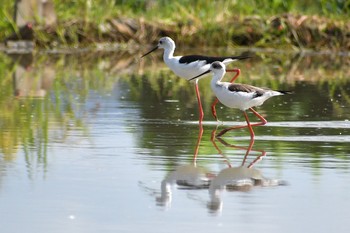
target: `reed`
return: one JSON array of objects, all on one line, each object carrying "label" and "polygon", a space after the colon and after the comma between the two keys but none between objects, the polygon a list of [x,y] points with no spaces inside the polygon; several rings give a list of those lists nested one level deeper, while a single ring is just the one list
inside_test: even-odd
[{"label": "reed", "polygon": [[[282,46],[316,48],[325,43],[331,43],[330,47],[344,47],[347,43],[338,42],[336,38],[345,38],[350,29],[347,22],[350,11],[350,1],[346,0],[329,1],[323,0],[307,0],[303,1],[285,0],[247,0],[243,1],[233,0],[228,1],[222,0],[213,1],[209,0],[180,0],[176,1],[164,0],[77,0],[73,1],[67,0],[54,0],[56,12],[59,20],[54,32],[38,27],[35,34],[38,45],[48,46],[59,45],[87,46],[102,42],[112,42],[125,43],[131,40],[141,41],[145,39],[152,42],[160,35],[166,34],[175,37],[179,43],[194,44],[194,40],[201,45],[210,40],[210,45],[244,45],[264,47],[270,47],[280,42]],[[16,30],[12,17],[14,10],[13,2],[2,0],[0,12],[0,41],[5,38]],[[271,30],[270,26],[275,17],[281,22],[280,30]],[[289,22],[293,20],[297,22],[304,22],[305,29],[299,29]],[[112,20],[121,20],[118,28]],[[314,20],[300,20],[304,15]],[[131,24],[124,19],[131,19]],[[307,38],[314,39],[307,42]],[[221,44],[224,40],[228,44]],[[292,19],[285,19],[291,16]],[[146,31],[141,30],[146,27]]]}]

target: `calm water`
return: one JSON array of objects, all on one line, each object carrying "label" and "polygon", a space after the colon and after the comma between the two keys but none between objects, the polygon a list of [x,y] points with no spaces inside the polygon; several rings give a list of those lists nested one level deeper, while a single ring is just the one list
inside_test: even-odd
[{"label": "calm water", "polygon": [[[250,141],[248,129],[231,131],[220,140],[211,138],[213,131],[244,123],[244,118],[241,112],[218,105],[218,117],[225,123],[217,125],[210,113],[210,105],[213,99],[208,80],[201,80],[200,84],[205,112],[205,120],[201,129],[197,123],[197,105],[192,84],[177,78],[158,60],[160,53],[139,62],[138,55],[111,53],[80,53],[72,55],[40,53],[34,56],[0,54],[0,218],[1,232],[11,233],[24,232],[42,233],[65,232],[189,232],[193,230],[201,232],[350,232],[350,198],[350,57],[312,54],[303,56],[280,53],[258,53],[254,59],[236,64],[243,71],[238,81],[278,89],[293,90],[295,94],[272,98],[257,110],[269,121],[266,126],[255,128],[256,136],[252,150],[245,158]],[[250,114],[251,121],[257,120]]]}]

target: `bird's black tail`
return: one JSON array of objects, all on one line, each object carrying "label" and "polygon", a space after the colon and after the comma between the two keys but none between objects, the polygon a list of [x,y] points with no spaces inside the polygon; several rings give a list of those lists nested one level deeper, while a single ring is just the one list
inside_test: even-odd
[{"label": "bird's black tail", "polygon": [[229,58],[237,60],[242,60],[252,58],[254,57],[254,54],[250,52],[245,52],[241,53],[241,55],[235,56],[230,56]]},{"label": "bird's black tail", "polygon": [[292,91],[278,90],[275,91],[282,93],[283,94],[294,94],[294,92]]}]

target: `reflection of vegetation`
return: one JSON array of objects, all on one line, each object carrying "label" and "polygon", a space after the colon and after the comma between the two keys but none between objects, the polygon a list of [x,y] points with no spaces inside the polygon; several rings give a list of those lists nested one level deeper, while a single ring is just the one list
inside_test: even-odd
[{"label": "reflection of vegetation", "polygon": [[[347,66],[349,58],[335,59],[325,56],[295,56],[291,54],[276,54],[260,54],[265,59],[261,61],[253,60],[234,64],[242,69],[242,74],[236,82],[250,83],[254,85],[280,89],[294,90],[295,94],[267,102],[258,111],[264,114],[269,122],[280,121],[329,121],[350,119],[349,103],[350,89],[350,81]],[[196,127],[190,127],[182,124],[176,125],[175,120],[197,120],[197,104],[192,84],[182,79],[175,77],[167,67],[163,69],[164,65],[161,61],[149,66],[149,70],[144,71],[143,75],[134,75],[132,79],[123,79],[131,88],[129,98],[139,103],[141,109],[140,114],[142,119],[154,119],[161,120],[165,119],[175,122],[171,124],[145,123],[141,132],[138,136],[141,147],[151,149],[154,156],[168,157],[167,166],[175,166],[176,160],[175,155],[182,155],[191,156],[196,135]],[[326,153],[333,154],[335,148],[331,146],[324,150],[328,142],[313,142],[311,146],[306,153],[304,148],[300,148],[296,142],[282,141],[258,141],[256,147],[271,151],[279,157],[287,153],[303,155],[308,152],[315,157],[315,166],[321,166],[316,164],[322,160],[316,158]],[[348,129],[309,128],[305,129],[296,127],[289,128],[267,127],[255,127],[256,135],[271,135],[283,137],[290,135],[316,135],[337,135],[341,134],[348,135]],[[209,86],[210,78],[200,80],[200,86],[205,112],[205,120],[213,120],[210,110],[210,106],[213,96]],[[218,117],[225,121],[229,120],[245,122],[237,111],[218,107]],[[215,150],[210,145],[209,134],[204,134],[199,153],[200,157],[215,154]],[[344,156],[350,152],[346,143],[335,143],[338,157]],[[239,136],[250,136],[246,130],[239,130],[232,133],[232,137]],[[241,145],[245,145],[245,141],[240,141]]]},{"label": "reflection of vegetation", "polygon": [[[1,79],[0,92],[0,150],[6,160],[12,160],[18,149],[23,147],[28,163],[30,162],[29,154],[36,153],[38,162],[45,163],[47,152],[47,145],[50,138],[50,131],[56,132],[51,134],[58,138],[58,140],[66,140],[69,133],[72,129],[84,129],[84,125],[83,121],[85,109],[78,106],[85,102],[91,89],[102,93],[113,87],[114,80],[105,78],[105,71],[102,72],[98,67],[91,68],[90,64],[86,62],[81,63],[82,60],[89,61],[97,57],[89,58],[89,56],[82,56],[81,60],[76,57],[64,56],[55,57],[39,56],[35,56],[33,64],[23,64],[15,56],[13,61],[5,55],[1,55],[0,70]],[[96,61],[96,65],[101,64]]]},{"label": "reflection of vegetation", "polygon": [[[33,150],[37,151],[39,161],[44,162],[47,150],[48,133],[49,125],[53,124],[51,111],[55,109],[58,110],[55,114],[60,116],[64,115],[70,111],[63,112],[59,110],[62,107],[57,107],[56,103],[51,101],[50,96],[46,96],[42,98],[16,98],[14,97],[15,90],[13,85],[16,66],[8,66],[14,68],[10,70],[6,67],[1,67],[1,72],[3,76],[1,88],[0,106],[1,112],[0,116],[1,128],[0,140],[1,144],[1,150],[8,160],[11,160],[16,151],[19,147],[23,147],[24,151],[27,157]],[[40,74],[40,70],[36,68],[36,72],[28,71],[33,75]],[[35,77],[31,77],[35,83]],[[4,61],[8,61],[4,56]]]},{"label": "reflection of vegetation", "polygon": [[[0,150],[6,160],[11,160],[19,148],[23,148],[29,163],[32,155],[36,154],[37,161],[45,163],[48,143],[55,137],[67,142],[70,131],[75,130],[85,132],[84,122],[87,116],[87,102],[91,91],[102,96],[111,91],[117,82],[121,84],[122,98],[136,102],[139,109],[141,130],[137,136],[139,140],[139,147],[152,149],[156,156],[171,156],[184,154],[192,156],[195,139],[197,135],[197,125],[190,126],[180,123],[187,120],[197,121],[197,102],[195,97],[193,84],[177,77],[160,61],[149,62],[149,58],[136,63],[135,58],[126,54],[81,53],[73,55],[35,55],[32,64],[21,64],[16,57],[13,61],[7,56],[1,54],[0,71],[1,78],[0,95]],[[259,110],[270,121],[339,120],[350,119],[349,107],[350,102],[349,91],[350,86],[348,69],[349,61],[347,57],[333,59],[326,56],[307,56],[303,57],[286,54],[261,53],[254,59],[234,64],[243,71],[237,82],[240,82],[280,89],[295,90],[295,95],[282,97],[278,100],[266,102]],[[13,81],[16,76],[38,83],[37,87],[49,74],[54,75],[50,86],[41,87],[46,91],[42,98],[34,98],[29,96],[16,98],[13,94],[34,93],[29,91],[17,91]],[[274,135],[295,135],[320,134],[317,129],[266,127],[255,128],[257,136],[268,133]],[[210,78],[199,81],[205,113],[205,120],[211,120],[210,105],[214,97],[209,86]],[[219,107],[217,112],[221,120],[245,121],[235,111]],[[204,134],[199,155],[215,154],[215,150],[211,146],[209,136]],[[268,145],[277,153],[290,146],[288,142],[272,141]],[[347,129],[325,129],[328,134],[335,135],[340,133],[347,134]],[[248,132],[242,130],[232,135],[248,136]],[[346,151],[344,144],[338,143],[337,148]],[[176,164],[176,160],[170,159],[169,166]],[[320,154],[320,146],[313,151]],[[263,144],[259,147],[269,150]],[[231,51],[226,51],[221,54],[232,53]],[[212,50],[207,54],[214,54]]]},{"label": "reflection of vegetation", "polygon": [[[309,116],[309,120],[321,119],[319,117],[327,117],[323,111],[335,111],[332,116],[338,119],[345,119],[350,117],[347,109],[345,106],[350,104],[350,94],[349,90],[350,86],[350,74],[347,68],[350,62],[349,57],[340,57],[335,59],[325,56],[301,56],[290,54],[277,54],[263,53],[259,56],[264,59],[261,61],[254,60],[235,63],[235,66],[241,68],[242,73],[237,82],[247,83],[258,86],[267,87],[274,89],[291,90],[296,94],[286,97],[282,97],[280,102],[277,100],[265,102],[269,107],[261,107],[264,109],[268,109],[275,103],[287,102],[280,107],[283,111],[287,111],[292,107],[296,107],[293,120],[304,119],[303,116]],[[154,70],[150,73],[145,73],[144,80],[137,76],[132,80],[130,86],[134,86],[135,91],[131,92],[132,98],[150,103],[156,103],[163,106],[165,116],[160,116],[161,119],[171,116],[172,119],[188,119],[191,114],[197,115],[197,104],[192,85],[186,81],[175,77],[170,70],[166,68],[157,72],[156,65],[150,67]],[[213,96],[209,86],[210,78],[200,80],[200,87],[204,104],[206,119],[211,120],[210,106]],[[183,103],[181,111],[175,108],[178,104],[170,104],[165,101],[170,98]],[[230,110],[223,108],[222,110],[218,109],[220,115],[229,115]],[[152,93],[158,95],[153,97],[143,98],[144,93]],[[145,109],[144,113],[149,112],[151,116],[154,111]],[[276,119],[280,116],[272,115],[270,119]],[[310,104],[315,106],[310,109]],[[196,116],[191,118],[196,121]],[[163,66],[162,61],[159,65]],[[229,77],[230,73],[225,76]],[[139,92],[140,88],[143,92]],[[168,106],[172,108],[167,109]]]}]

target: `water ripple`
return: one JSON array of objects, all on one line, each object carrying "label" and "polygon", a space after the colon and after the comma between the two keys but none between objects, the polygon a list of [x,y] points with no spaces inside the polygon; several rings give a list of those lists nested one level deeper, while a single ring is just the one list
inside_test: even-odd
[{"label": "water ripple", "polygon": [[[347,120],[343,121],[294,121],[268,122],[265,126],[272,127],[278,127],[299,128],[333,128],[350,129],[350,121]],[[212,125],[233,126],[244,125],[247,123],[243,122],[227,121],[222,122],[212,121],[203,121],[202,124],[205,125]],[[198,124],[198,121],[184,121],[181,123],[186,124]],[[178,121],[177,124],[179,124]]]}]

